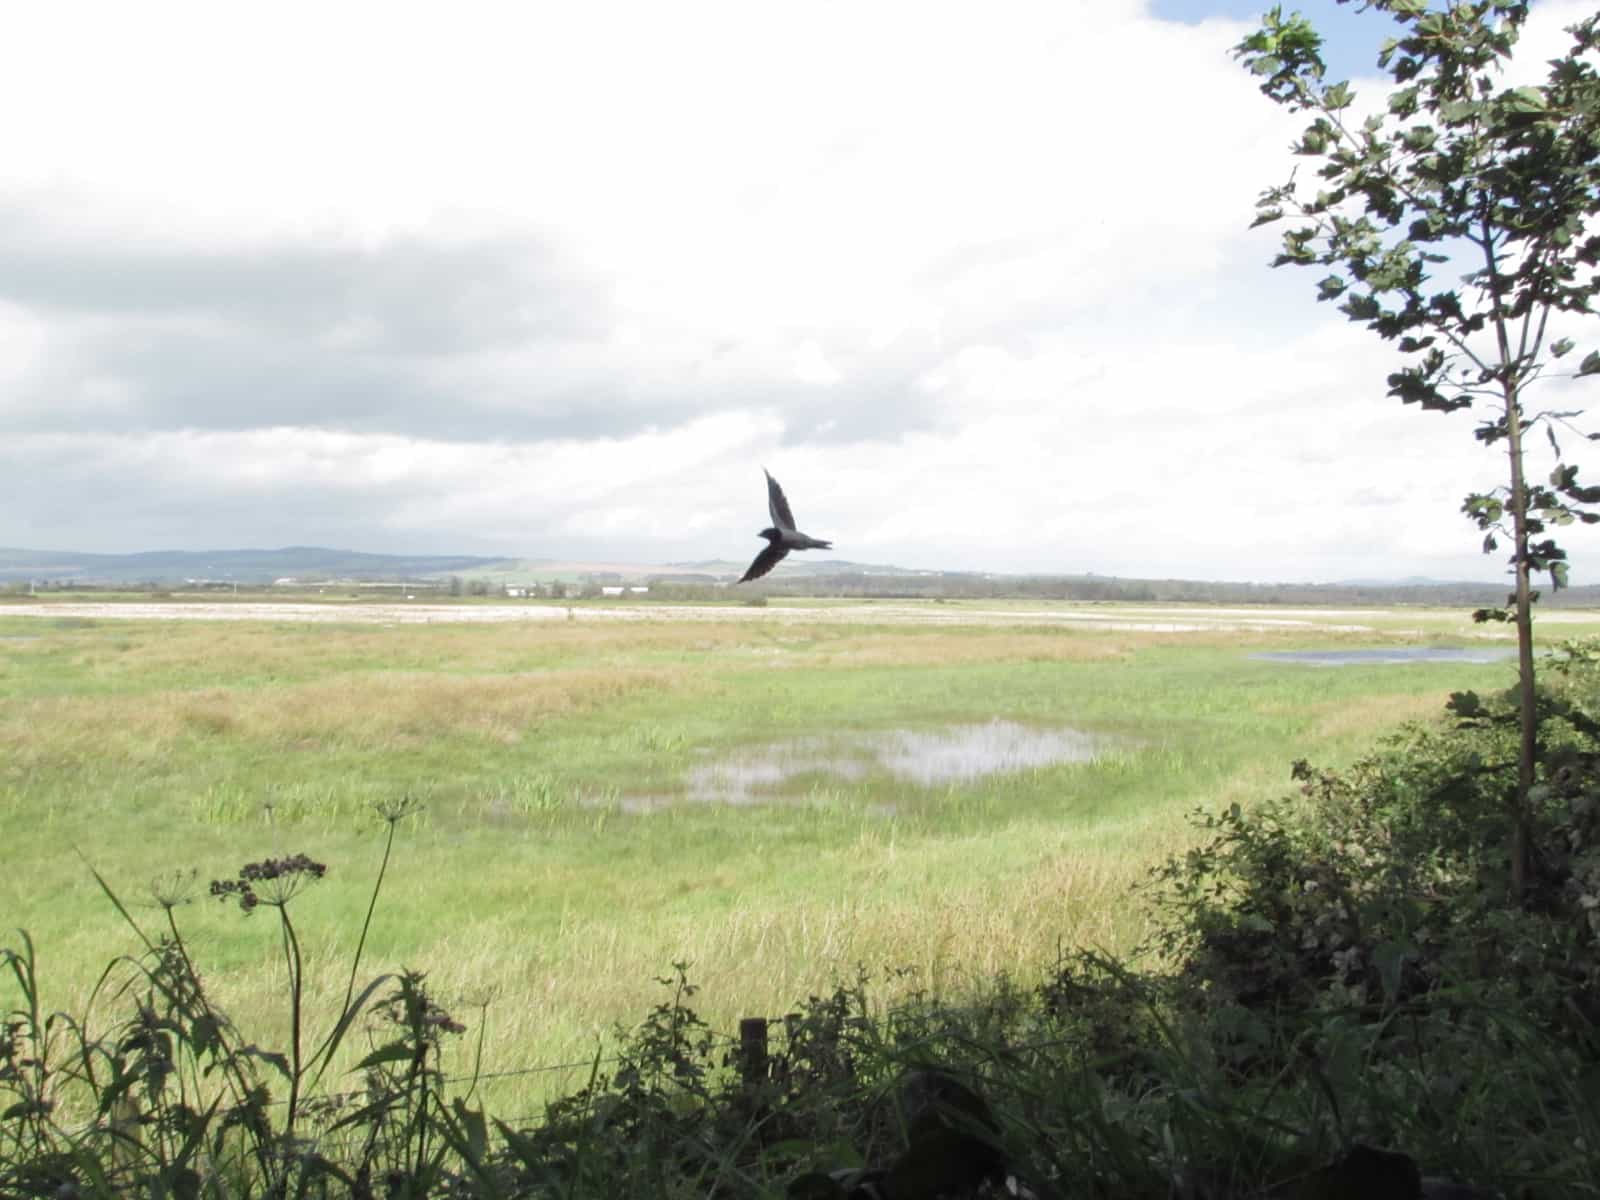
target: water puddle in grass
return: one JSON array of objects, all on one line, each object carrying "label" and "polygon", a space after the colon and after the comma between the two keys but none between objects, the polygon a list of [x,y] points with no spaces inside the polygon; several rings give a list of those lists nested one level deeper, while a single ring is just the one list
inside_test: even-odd
[{"label": "water puddle in grass", "polygon": [[968,782],[985,776],[1059,764],[1091,761],[1105,740],[1074,729],[1037,729],[998,719],[986,723],[957,725],[931,731],[896,730],[821,738],[803,738],[757,747],[719,762],[693,768],[687,774],[685,800],[739,806],[772,801],[790,780],[817,775],[825,791],[828,783],[859,781],[875,771],[885,771],[903,781],[927,788]]},{"label": "water puddle in grass", "polygon": [[1425,647],[1391,647],[1375,649],[1280,652],[1257,652],[1248,657],[1273,662],[1322,667],[1392,665],[1423,662],[1428,663],[1454,662],[1478,664],[1490,664],[1513,657],[1514,650],[1503,647],[1463,648]]}]

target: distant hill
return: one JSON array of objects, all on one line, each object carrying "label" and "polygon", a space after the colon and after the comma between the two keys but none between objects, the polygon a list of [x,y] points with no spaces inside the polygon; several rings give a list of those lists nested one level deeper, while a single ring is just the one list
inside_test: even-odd
[{"label": "distant hill", "polygon": [[[453,576],[482,582],[497,592],[501,585],[562,582],[651,584],[655,594],[688,600],[724,597],[748,561],[712,560],[650,564],[605,561],[376,554],[317,547],[288,547],[277,549],[145,552],[121,555],[0,548],[0,586],[22,584],[125,586],[147,584],[169,587],[186,583],[261,585],[284,579],[311,582],[335,580],[379,582],[443,580]],[[1418,604],[1476,608],[1503,604],[1508,585],[1413,578],[1401,580],[1362,579],[1328,583],[1269,583],[1132,578],[1087,574],[1030,575],[934,571],[793,555],[772,574],[747,589],[753,594],[928,598],[1031,598],[1094,602],[1124,602],[1321,605]],[[1586,585],[1543,596],[1545,606],[1600,607],[1600,587]]]},{"label": "distant hill", "polygon": [[[168,585],[194,581],[263,584],[286,578],[301,580],[413,580],[454,576],[498,582],[527,582],[557,580],[678,578],[704,580],[737,579],[747,567],[747,562],[715,561],[662,564],[466,556],[389,555],[318,547],[295,546],[286,548],[192,551],[150,551],[119,555],[0,547],[0,584],[33,581],[111,585],[148,583]],[[836,560],[817,562],[793,559],[779,568],[785,576],[930,574],[886,566],[867,566]]]},{"label": "distant hill", "polygon": [[[880,564],[864,564],[843,560],[792,556],[785,558],[776,570],[785,578],[845,575],[860,575],[894,577],[939,577],[946,572],[912,569]],[[738,578],[749,566],[750,559],[736,561],[716,559],[693,562],[668,563],[653,569],[653,573],[664,576],[676,574],[705,574]]]},{"label": "distant hill", "polygon": [[374,554],[314,547],[288,547],[280,549],[255,549],[195,551],[152,551],[121,555],[0,548],[0,583],[35,581],[108,584],[177,583],[193,580],[261,584],[287,577],[321,579],[412,579],[482,568],[504,560],[473,556],[413,556]]}]

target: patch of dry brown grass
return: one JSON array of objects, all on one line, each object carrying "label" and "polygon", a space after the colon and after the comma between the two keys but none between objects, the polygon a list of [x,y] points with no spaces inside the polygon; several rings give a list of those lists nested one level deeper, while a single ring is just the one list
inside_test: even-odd
[{"label": "patch of dry brown grass", "polygon": [[1443,692],[1436,694],[1406,694],[1376,695],[1365,698],[1358,706],[1347,702],[1321,704],[1311,709],[1314,718],[1309,735],[1318,740],[1348,739],[1354,737],[1373,737],[1408,722],[1437,718],[1442,711],[1448,694]]},{"label": "patch of dry brown grass", "polygon": [[166,690],[142,694],[55,696],[15,700],[0,706],[0,751],[13,762],[32,765],[89,755],[139,762],[158,758],[184,739],[226,737],[290,749],[358,743],[370,748],[407,747],[454,735],[475,735],[513,743],[543,720],[602,707],[627,697],[683,686],[689,678],[668,670],[595,668],[471,676],[409,672],[355,673],[282,686],[224,689]]}]

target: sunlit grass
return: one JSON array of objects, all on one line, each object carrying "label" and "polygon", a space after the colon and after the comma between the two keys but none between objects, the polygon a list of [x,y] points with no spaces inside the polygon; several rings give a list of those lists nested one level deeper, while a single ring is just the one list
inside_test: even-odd
[{"label": "sunlit grass", "polygon": [[[1346,761],[1399,721],[1436,714],[1449,691],[1508,685],[1510,665],[1430,664],[1313,669],[1251,660],[1251,650],[1466,640],[1482,635],[1462,614],[1400,609],[1324,618],[1372,631],[1229,628],[1183,633],[1074,626],[906,625],[863,605],[845,620],[766,619],[407,626],[53,621],[0,615],[0,829],[8,869],[0,879],[0,922],[30,928],[43,952],[52,1006],[73,1009],[127,936],[88,876],[85,857],[132,899],[149,878],[180,864],[219,879],[264,856],[302,851],[330,865],[329,877],[296,902],[313,961],[312,1003],[334,1007],[380,849],[372,804],[410,793],[426,805],[404,828],[368,951],[373,964],[429,969],[435,992],[467,1012],[487,1001],[488,1055],[497,1066],[584,1060],[615,1021],[632,1021],[660,997],[654,977],[687,959],[707,1017],[729,1031],[740,1015],[777,1012],[862,965],[910,967],[899,987],[956,988],[966,976],[1037,970],[1063,946],[1131,947],[1148,919],[1128,893],[1153,863],[1188,843],[1187,812],[1283,792],[1291,760]],[[852,780],[817,772],[787,781],[768,804],[723,808],[683,797],[692,767],[790,738],[993,720],[1094,732],[1110,747],[1100,759],[924,789],[877,770]],[[280,1020],[277,944],[268,925],[203,899],[183,912],[216,992],[246,1029]],[[530,1103],[552,1076],[499,1083],[504,1104]]]}]

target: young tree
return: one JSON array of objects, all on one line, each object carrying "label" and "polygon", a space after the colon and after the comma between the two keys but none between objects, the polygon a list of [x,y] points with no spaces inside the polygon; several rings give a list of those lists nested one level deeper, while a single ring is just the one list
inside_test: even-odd
[{"label": "young tree", "polygon": [[[1578,328],[1575,315],[1591,315],[1600,286],[1600,230],[1592,223],[1600,203],[1600,81],[1595,66],[1598,14],[1568,29],[1574,43],[1537,86],[1505,86],[1498,76],[1528,16],[1528,0],[1474,0],[1431,10],[1426,0],[1365,0],[1398,23],[1400,35],[1385,42],[1377,63],[1394,81],[1385,105],[1360,120],[1352,115],[1357,100],[1347,82],[1326,83],[1318,34],[1304,18],[1275,8],[1235,50],[1273,101],[1312,116],[1293,152],[1318,164],[1316,184],[1305,188],[1295,179],[1261,194],[1256,225],[1293,218],[1274,263],[1335,267],[1318,285],[1318,300],[1337,300],[1341,311],[1396,345],[1406,364],[1388,376],[1389,394],[1433,412],[1477,411],[1476,439],[1505,448],[1505,485],[1466,498],[1462,510],[1483,532],[1486,554],[1508,537],[1514,586],[1504,608],[1479,611],[1476,618],[1514,621],[1518,643],[1520,731],[1519,781],[1512,814],[1511,887],[1519,897],[1526,886],[1538,734],[1530,577],[1544,573],[1554,589],[1566,583],[1566,555],[1548,534],[1551,526],[1600,521],[1600,487],[1584,487],[1560,450],[1576,412],[1530,409],[1529,388],[1543,377],[1600,375],[1600,350],[1590,350],[1570,372],[1555,369],[1575,348],[1571,337],[1555,337],[1550,323]],[[1529,480],[1525,472],[1526,439],[1541,428],[1557,456],[1547,484]],[[1461,282],[1455,287],[1434,280],[1437,267]]]}]

